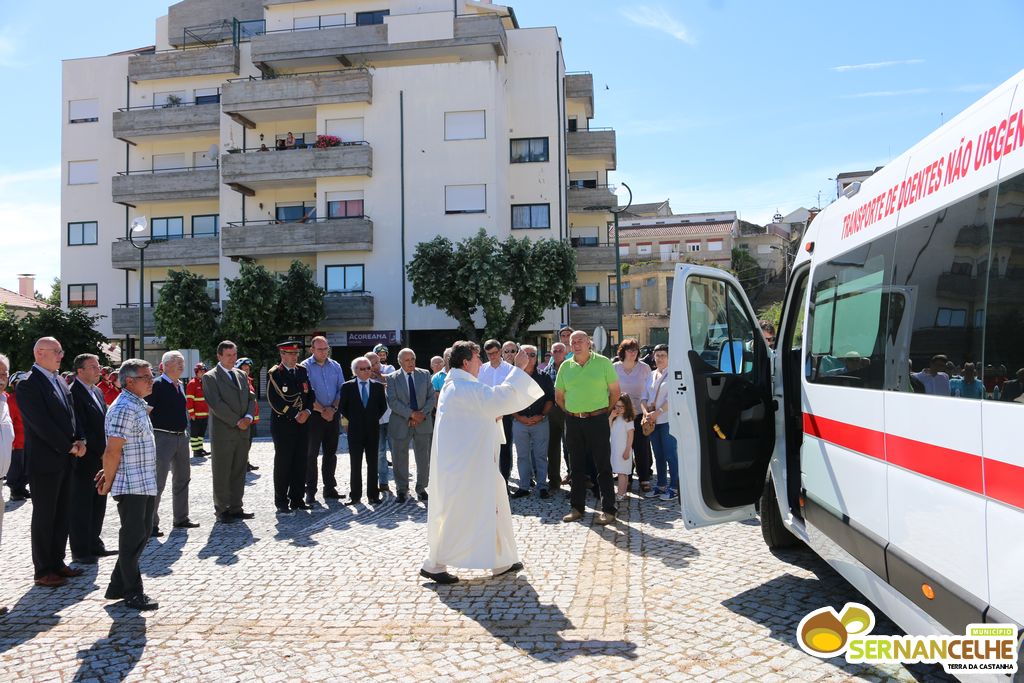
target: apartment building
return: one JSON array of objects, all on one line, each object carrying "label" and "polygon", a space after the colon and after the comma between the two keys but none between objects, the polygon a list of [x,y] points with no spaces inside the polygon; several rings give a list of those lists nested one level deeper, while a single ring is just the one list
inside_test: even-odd
[{"label": "apartment building", "polygon": [[[435,353],[456,325],[438,309],[414,305],[402,271],[418,243],[442,234],[457,242],[483,228],[500,239],[510,234],[560,239],[600,232],[616,199],[607,187],[607,172],[615,167],[614,131],[592,130],[593,88],[590,74],[567,74],[556,28],[521,28],[512,8],[481,0],[296,0],[183,0],[156,21],[154,46],[63,63],[62,188],[62,303],[105,315],[100,330],[133,350],[138,333],[141,306],[148,358],[159,351],[151,311],[169,270],[186,268],[207,278],[211,298],[221,303],[226,295],[225,280],[237,276],[240,260],[251,260],[279,273],[297,259],[309,265],[327,291],[324,319],[315,330],[353,353],[380,341],[407,344]],[[127,238],[133,219],[147,217],[145,260],[140,292],[140,253]],[[550,334],[568,315],[555,309],[534,327],[537,334]]]},{"label": "apartment building", "polygon": [[644,218],[620,221],[619,238],[619,249],[621,261],[629,263],[639,263],[652,261],[671,262],[685,261],[696,262],[705,262],[728,268],[731,263],[731,250],[738,233],[739,221],[736,211],[682,214]]}]

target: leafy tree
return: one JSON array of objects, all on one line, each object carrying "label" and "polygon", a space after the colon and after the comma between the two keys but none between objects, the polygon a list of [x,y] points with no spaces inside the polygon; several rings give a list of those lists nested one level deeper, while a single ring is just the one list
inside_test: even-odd
[{"label": "leafy tree", "polygon": [[219,331],[218,313],[207,292],[207,280],[202,276],[186,270],[169,271],[168,279],[160,290],[160,298],[154,310],[155,328],[157,334],[165,337],[168,348],[196,348],[205,358],[213,358]]},{"label": "leafy tree", "polygon": [[29,367],[24,364],[24,354],[21,329],[17,321],[4,305],[0,303],[0,352],[8,356],[12,363],[11,372]]},{"label": "leafy tree", "polygon": [[62,287],[60,277],[55,277],[51,284],[50,296],[40,299],[52,306],[61,306]]},{"label": "leafy tree", "polygon": [[287,273],[281,276],[277,295],[276,318],[278,326],[283,334],[294,333],[303,333],[317,325],[324,317],[324,301],[325,289],[318,284],[313,269],[299,261],[293,261]]},{"label": "leafy tree", "polygon": [[59,340],[65,353],[61,365],[61,370],[71,370],[73,361],[76,356],[83,353],[98,354],[101,365],[109,364],[110,360],[103,349],[108,339],[94,327],[101,316],[92,315],[80,308],[73,308],[66,311],[56,306],[48,306],[35,312],[29,313],[18,325],[20,329],[20,339],[18,350],[13,353],[12,362],[18,369],[28,369],[33,362],[32,347],[39,337],[52,336]]},{"label": "leafy tree", "polygon": [[551,239],[532,240],[509,237],[502,243],[482,229],[476,235],[455,245],[443,236],[418,244],[407,268],[407,276],[413,287],[412,301],[419,305],[434,305],[456,320],[461,335],[474,340],[479,338],[473,317],[479,311],[484,312],[486,336],[517,339],[523,337],[532,325],[541,320],[545,311],[568,304],[575,281],[575,255],[569,244]]}]

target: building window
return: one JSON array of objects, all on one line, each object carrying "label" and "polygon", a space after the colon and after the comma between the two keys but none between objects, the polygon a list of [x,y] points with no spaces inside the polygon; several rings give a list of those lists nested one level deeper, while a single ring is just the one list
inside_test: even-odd
[{"label": "building window", "polygon": [[359,217],[363,217],[364,205],[362,199],[354,199],[352,200],[344,200],[330,201],[327,203],[328,213],[328,218],[338,218]]},{"label": "building window", "polygon": [[547,137],[540,137],[536,138],[526,138],[512,139],[510,142],[510,163],[549,162],[549,141]]},{"label": "building window", "polygon": [[652,245],[648,243],[649,244],[637,244],[637,254],[640,256],[650,256],[652,253]]},{"label": "building window", "polygon": [[572,303],[578,306],[592,305],[599,303],[599,285],[593,284],[575,286],[572,298]]},{"label": "building window", "polygon": [[568,132],[576,132],[578,129],[578,121],[577,117],[570,117],[568,120]]},{"label": "building window", "polygon": [[444,118],[445,132],[445,140],[459,140],[482,139],[486,138],[486,128],[485,113],[482,109],[474,111],[465,111],[445,112]]},{"label": "building window", "polygon": [[550,228],[550,204],[530,204],[512,205],[512,229],[545,229]]},{"label": "building window", "polygon": [[[359,142],[365,140],[364,126],[364,117],[352,117],[354,118],[336,119],[325,119],[324,130],[326,135],[332,135],[339,138],[344,143]],[[315,137],[310,139],[315,141]]]},{"label": "building window", "polygon": [[316,206],[314,201],[308,201],[306,202],[300,202],[278,203],[275,209],[275,217],[278,222],[306,222],[315,220],[316,216]]},{"label": "building window", "polygon": [[698,242],[688,242],[686,246],[688,252],[701,252],[701,244]]},{"label": "building window", "polygon": [[68,161],[68,185],[90,184],[94,184],[98,182],[98,161],[94,160],[89,160],[85,161]]},{"label": "building window", "polygon": [[220,88],[202,88],[194,90],[194,101],[195,105],[220,103]]},{"label": "building window", "polygon": [[150,305],[156,306],[159,301],[161,288],[166,284],[166,281],[151,281],[150,286]]},{"label": "building window", "polygon": [[723,240],[708,240],[708,252],[723,251]]},{"label": "building window", "polygon": [[215,236],[218,234],[219,222],[219,215],[213,214],[211,215],[196,215],[192,217],[192,237],[198,237]]},{"label": "building window", "polygon": [[68,246],[72,246],[93,245],[97,244],[97,222],[93,221],[89,222],[74,222],[68,223],[68,233],[67,242]]},{"label": "building window", "polygon": [[599,238],[596,236],[573,236],[570,238],[571,246],[576,247],[597,246],[599,243]]},{"label": "building window", "polygon": [[167,154],[154,154],[151,159],[152,163],[152,169],[154,173],[169,172],[174,172],[183,170],[186,165],[185,157],[185,153],[171,153]]},{"label": "building window", "polygon": [[937,309],[935,327],[956,327],[960,328],[965,327],[966,323],[967,315],[966,309],[954,309],[941,307]]},{"label": "building window", "polygon": [[486,185],[479,185],[451,185],[445,186],[445,214],[472,213],[486,213]]},{"label": "building window", "polygon": [[94,283],[90,284],[68,284],[67,297],[69,307],[97,307],[97,284]]},{"label": "building window", "polygon": [[327,292],[364,292],[364,265],[327,265],[325,269],[325,280]]},{"label": "building window", "polygon": [[68,115],[69,123],[73,124],[99,121],[99,99],[84,99],[82,100],[70,100],[68,103]]},{"label": "building window", "polygon": [[212,302],[217,303],[219,302],[219,279],[206,279],[206,292]]},{"label": "building window", "polygon": [[187,94],[185,90],[157,92],[153,94],[153,103],[154,107],[171,108],[182,105],[185,102]]},{"label": "building window", "polygon": [[183,217],[163,217],[152,219],[151,226],[151,238],[154,240],[163,240],[180,239],[184,237],[183,226]]},{"label": "building window", "polygon": [[386,9],[381,10],[358,12],[356,14],[356,25],[360,26],[378,24],[384,24],[384,17],[389,16],[391,10]]},{"label": "building window", "polygon": [[342,13],[326,15],[298,17],[293,18],[293,28],[296,30],[318,29],[332,27],[345,26],[346,22],[346,15]]}]

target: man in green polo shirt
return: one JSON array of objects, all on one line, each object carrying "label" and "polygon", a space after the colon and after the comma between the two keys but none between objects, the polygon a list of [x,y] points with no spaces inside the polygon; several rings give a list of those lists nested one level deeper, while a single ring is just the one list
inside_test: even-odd
[{"label": "man in green polo shirt", "polygon": [[609,359],[592,351],[588,335],[582,331],[574,331],[569,339],[573,355],[565,360],[559,368],[556,380],[556,402],[566,415],[565,445],[569,453],[571,468],[570,513],[563,517],[563,522],[572,522],[582,518],[585,506],[587,470],[591,468],[596,469],[602,510],[595,518],[595,523],[605,525],[613,521],[616,509],[610,458],[610,428],[608,420],[609,409],[618,401],[620,394],[618,377]]}]

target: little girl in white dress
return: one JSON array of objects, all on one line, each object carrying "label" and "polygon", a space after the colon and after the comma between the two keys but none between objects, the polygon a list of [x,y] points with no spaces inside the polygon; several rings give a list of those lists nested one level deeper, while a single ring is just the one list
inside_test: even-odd
[{"label": "little girl in white dress", "polygon": [[621,502],[625,497],[628,484],[628,478],[632,471],[632,446],[634,435],[634,422],[635,414],[630,397],[626,394],[622,394],[609,416],[610,427],[611,461],[611,468],[613,473],[617,474],[617,488],[616,501]]}]

